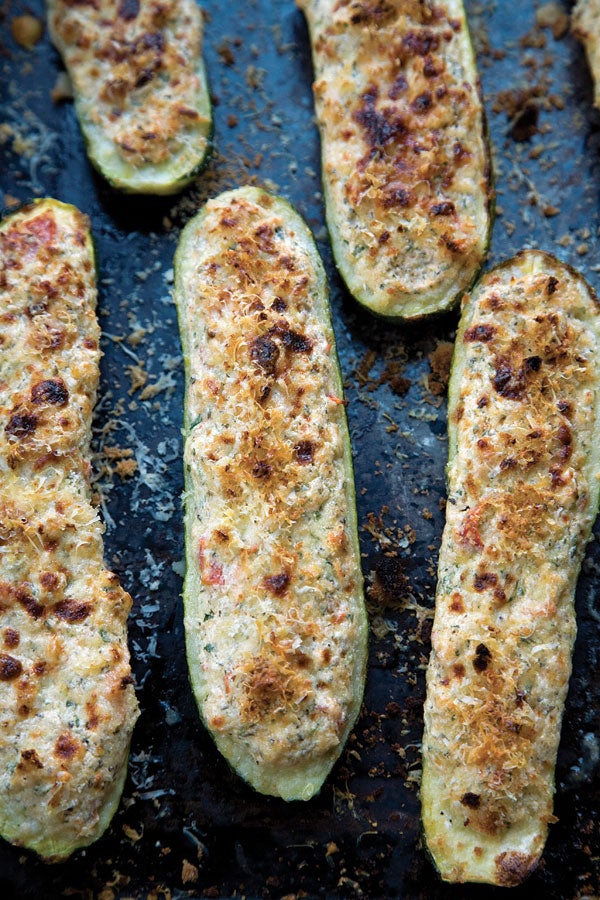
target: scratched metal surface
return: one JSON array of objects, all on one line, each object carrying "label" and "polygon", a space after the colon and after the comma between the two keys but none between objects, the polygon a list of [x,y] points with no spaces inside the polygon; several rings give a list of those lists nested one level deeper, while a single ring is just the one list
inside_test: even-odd
[{"label": "scratched metal surface", "polygon": [[[215,103],[215,157],[199,182],[175,200],[143,200],[117,195],[89,167],[71,103],[53,105],[49,95],[61,65],[45,34],[33,51],[22,50],[11,37],[10,19],[25,12],[42,16],[41,0],[0,0],[0,205],[46,195],[76,204],[92,218],[100,272],[100,319],[104,334],[101,393],[95,428],[99,488],[107,521],[106,556],[134,598],[130,640],[142,714],[134,735],[130,769],[122,804],[106,837],[63,864],[49,867],[0,841],[0,893],[3,898],[291,897],[464,898],[490,896],[494,889],[441,884],[420,844],[418,793],[424,676],[437,554],[443,522],[446,408],[430,353],[453,338],[456,314],[408,330],[382,323],[357,308],[335,272],[324,226],[319,179],[319,145],[312,115],[311,70],[305,25],[291,0],[204,0],[207,17],[205,52]],[[181,616],[181,421],[182,371],[175,313],[170,299],[172,258],[179,228],[208,196],[249,180],[279,191],[296,205],[316,234],[330,278],[335,329],[346,386],[356,472],[358,511],[372,625],[370,663],[364,709],[347,749],[319,796],[306,804],[288,804],[253,793],[227,768],[200,725],[187,680]],[[540,246],[579,267],[598,290],[600,117],[591,109],[591,86],[581,49],[568,34],[557,41],[549,29],[535,29],[535,3],[467,2],[479,62],[492,140],[500,213],[494,229],[488,266],[525,246]],[[596,540],[590,545],[578,592],[579,633],[557,771],[556,824],[552,826],[542,865],[514,898],[542,891],[548,900],[598,896],[600,889],[598,735],[600,619],[600,550]],[[132,448],[139,468],[125,480],[106,467],[105,446]],[[131,376],[142,369],[152,389],[144,395]],[[139,344],[126,339],[140,326],[146,334]],[[524,88],[528,96],[501,95]]]}]

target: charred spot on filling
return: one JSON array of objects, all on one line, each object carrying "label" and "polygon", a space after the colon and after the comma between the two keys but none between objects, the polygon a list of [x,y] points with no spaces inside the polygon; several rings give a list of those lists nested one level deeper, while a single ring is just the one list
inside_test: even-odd
[{"label": "charred spot on filling", "polygon": [[117,12],[117,15],[125,21],[132,21],[138,16],[140,9],[140,4],[139,0],[120,0]]},{"label": "charred spot on filling", "polygon": [[466,792],[460,799],[460,803],[465,806],[472,809],[478,809],[481,804],[481,796],[472,792]]},{"label": "charred spot on filling", "polygon": [[402,43],[404,47],[409,53],[424,57],[428,56],[432,51],[436,51],[439,46],[439,37],[433,32],[427,29],[423,29],[419,31],[409,31],[403,38]]},{"label": "charred spot on filling", "polygon": [[275,311],[279,313],[283,313],[287,308],[287,304],[285,300],[279,297],[276,297],[271,304],[271,308]]},{"label": "charred spot on filling", "polygon": [[264,336],[259,336],[252,341],[250,348],[250,358],[259,365],[268,376],[274,376],[275,374],[280,352],[279,348],[275,342],[268,337]]},{"label": "charred spot on filling", "polygon": [[452,668],[454,676],[459,679],[463,678],[465,676],[466,672],[464,665],[460,663],[455,663]]},{"label": "charred spot on filling", "polygon": [[[526,387],[526,376],[529,371],[538,371],[535,367],[537,363],[527,365],[526,360],[519,368],[515,368],[510,359],[506,356],[500,356],[496,358],[495,371],[492,381],[494,388],[504,399],[517,400],[521,399]],[[540,359],[538,357],[531,357],[530,360]]]},{"label": "charred spot on filling", "polygon": [[21,751],[21,757],[20,761],[17,765],[17,769],[22,771],[24,770],[33,768],[42,769],[43,765],[35,749],[26,749]]},{"label": "charred spot on filling", "polygon": [[489,399],[487,396],[483,396],[478,399],[477,403],[477,407],[481,409],[484,408],[489,405]]},{"label": "charred spot on filling", "polygon": [[23,668],[22,664],[19,660],[8,654],[0,651],[0,681],[10,681],[16,679],[22,674]]},{"label": "charred spot on filling", "polygon": [[87,618],[91,611],[91,605],[87,603],[68,598],[53,606],[53,613],[60,619],[71,624],[82,622]]},{"label": "charred spot on filling", "polygon": [[498,577],[495,573],[487,572],[476,574],[474,580],[474,589],[479,592],[495,587],[498,582]]},{"label": "charred spot on filling", "polygon": [[10,418],[5,428],[6,433],[18,439],[24,439],[34,434],[38,424],[38,417],[32,414],[22,413],[15,413]]},{"label": "charred spot on filling", "polygon": [[53,572],[42,572],[39,579],[41,587],[48,591],[52,591],[56,589],[60,582],[60,580],[57,574]]},{"label": "charred spot on filling", "polygon": [[424,114],[429,111],[433,104],[432,96],[430,91],[424,91],[413,100],[410,105],[411,110],[417,114],[420,115]]},{"label": "charred spot on filling", "polygon": [[488,667],[492,658],[492,654],[486,646],[485,644],[481,643],[476,648],[475,655],[473,662],[473,667],[479,672],[485,671]]},{"label": "charred spot on filling", "polygon": [[266,478],[270,476],[272,468],[269,464],[262,460],[257,460],[254,464],[252,469],[252,473],[255,478]]},{"label": "charred spot on filling", "polygon": [[374,150],[379,150],[407,133],[407,128],[402,118],[397,115],[394,110],[388,108],[380,110],[376,105],[379,95],[379,88],[375,85],[371,85],[360,97],[361,107],[353,113],[353,119],[363,128],[368,145]]},{"label": "charred spot on filling", "polygon": [[71,735],[67,732],[59,736],[54,747],[54,755],[64,761],[70,761],[77,753],[79,746],[79,742]]},{"label": "charred spot on filling", "polygon": [[20,636],[19,632],[15,629],[8,627],[4,629],[3,635],[4,645],[9,648],[13,648],[19,645],[20,640]]},{"label": "charred spot on filling", "polygon": [[295,456],[300,465],[305,465],[312,464],[314,460],[314,443],[309,440],[304,440],[297,443],[294,447]]},{"label": "charred spot on filling", "polygon": [[462,596],[458,592],[454,592],[451,597],[450,606],[450,611],[460,613],[464,612],[464,604]]},{"label": "charred spot on filling", "polygon": [[375,22],[379,25],[392,16],[396,16],[396,10],[394,4],[380,0],[375,0],[375,2],[362,2],[356,5],[359,8],[351,13],[350,20],[352,24],[361,24],[367,22]]},{"label": "charred spot on filling", "polygon": [[401,72],[395,77],[394,81],[388,91],[388,97],[392,100],[397,100],[400,95],[408,88],[408,82],[405,76]]},{"label": "charred spot on filling", "polygon": [[430,210],[432,215],[439,216],[447,216],[454,215],[456,211],[454,202],[449,201],[445,201],[432,205]]},{"label": "charred spot on filling", "polygon": [[528,372],[531,371],[536,372],[540,370],[542,362],[541,357],[534,355],[529,357],[525,358],[524,363],[525,370]]},{"label": "charred spot on filling", "polygon": [[25,586],[21,586],[16,589],[15,596],[17,601],[33,619],[37,620],[43,616],[45,612],[45,607],[36,601],[36,600]]},{"label": "charred spot on filling", "polygon": [[284,330],[281,334],[282,341],[285,347],[295,353],[310,353],[313,347],[312,341],[307,337],[292,330]]},{"label": "charred spot on filling", "polygon": [[412,197],[410,191],[397,183],[391,183],[384,188],[382,203],[385,210],[394,207],[406,208],[412,204]]},{"label": "charred spot on filling", "polygon": [[488,324],[476,324],[466,329],[463,339],[465,343],[470,342],[481,342],[486,343],[492,340],[496,332],[495,326]]},{"label": "charred spot on filling", "polygon": [[556,290],[560,281],[554,276],[549,276],[546,286],[548,295],[552,295]]},{"label": "charred spot on filling", "polygon": [[47,404],[59,406],[63,406],[67,404],[69,399],[69,391],[61,378],[45,380],[34,385],[31,391],[31,399],[34,404]]},{"label": "charred spot on filling", "polygon": [[563,461],[568,460],[572,454],[573,448],[573,438],[571,430],[567,425],[563,424],[559,428],[557,434],[558,441],[561,445],[559,452],[559,458]]},{"label": "charred spot on filling", "polygon": [[263,587],[276,596],[281,596],[286,592],[291,580],[289,573],[283,572],[276,575],[268,576],[263,579]]},{"label": "charred spot on filling", "polygon": [[571,402],[564,399],[560,399],[557,403],[557,410],[567,417],[571,416],[573,412],[573,407]]}]

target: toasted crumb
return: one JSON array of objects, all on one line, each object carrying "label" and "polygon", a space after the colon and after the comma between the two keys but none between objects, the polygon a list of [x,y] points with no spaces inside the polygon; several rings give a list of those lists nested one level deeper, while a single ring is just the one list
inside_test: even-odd
[{"label": "toasted crumb", "polygon": [[17,44],[27,50],[31,50],[38,43],[42,36],[43,32],[43,24],[41,20],[29,14],[19,16],[15,16],[11,21],[11,33],[13,38]]},{"label": "toasted crumb", "polygon": [[198,880],[199,873],[198,868],[186,859],[183,859],[181,878],[184,884],[192,883]]}]

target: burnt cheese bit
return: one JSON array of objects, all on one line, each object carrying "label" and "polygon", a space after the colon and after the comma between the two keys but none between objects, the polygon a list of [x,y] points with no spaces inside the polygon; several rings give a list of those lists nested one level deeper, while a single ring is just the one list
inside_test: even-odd
[{"label": "burnt cheese bit", "polygon": [[471,792],[465,792],[461,798],[460,803],[468,808],[477,809],[481,806],[481,798],[478,794]]},{"label": "burnt cheese bit", "polygon": [[550,276],[547,281],[546,286],[547,292],[549,296],[553,294],[556,290],[560,281],[554,276]]},{"label": "burnt cheese bit", "polygon": [[425,29],[417,31],[408,31],[403,38],[402,43],[405,50],[411,55],[416,55],[424,57],[437,50],[439,46],[439,36],[431,30]]},{"label": "burnt cheese bit", "polygon": [[65,762],[70,761],[76,754],[80,746],[80,742],[69,733],[67,732],[59,736],[54,747],[54,755]]},{"label": "burnt cheese bit", "polygon": [[314,460],[314,453],[315,447],[314,442],[308,440],[304,440],[297,443],[294,447],[294,451],[296,459],[300,465],[305,465],[312,464]]},{"label": "burnt cheese bit", "polygon": [[37,428],[38,423],[38,419],[36,415],[27,413],[14,413],[10,418],[5,428],[5,433],[18,439],[24,439],[34,434]]},{"label": "burnt cheese bit", "polygon": [[3,633],[4,645],[9,648],[13,648],[19,645],[20,639],[20,635],[18,631],[12,628],[9,627],[5,628]]},{"label": "burnt cheese bit", "polygon": [[22,663],[14,657],[4,652],[0,652],[0,681],[11,681],[17,678],[22,674],[23,668]]},{"label": "burnt cheese bit", "polygon": [[474,587],[476,591],[481,592],[496,586],[498,582],[498,577],[495,573],[487,572],[475,574],[474,583]]},{"label": "burnt cheese bit", "polygon": [[139,0],[120,0],[118,7],[117,14],[122,20],[130,22],[134,20],[138,16],[140,9],[140,4]]},{"label": "burnt cheese bit", "polygon": [[479,672],[484,672],[488,667],[492,658],[492,654],[485,644],[481,643],[476,646],[475,656],[473,660],[473,667]]},{"label": "burnt cheese bit", "polygon": [[59,406],[63,406],[67,404],[69,399],[69,393],[64,381],[60,378],[55,378],[42,381],[34,385],[31,391],[31,401],[36,404],[47,404]]},{"label": "burnt cheese bit", "polygon": [[80,623],[88,617],[91,611],[91,605],[87,603],[68,598],[54,605],[53,610],[54,614],[60,619],[70,624]]},{"label": "burnt cheese bit", "polygon": [[447,216],[454,215],[456,211],[455,204],[450,201],[443,201],[432,205],[430,209],[432,215],[439,216]]},{"label": "burnt cheese bit", "polygon": [[45,607],[37,601],[26,586],[21,586],[15,590],[15,596],[17,601],[33,619],[37,620],[43,616],[45,612]]},{"label": "burnt cheese bit", "polygon": [[252,468],[252,473],[255,478],[268,478],[272,471],[272,467],[266,461],[262,460],[256,460]]},{"label": "burnt cheese bit", "polygon": [[259,336],[253,340],[250,346],[250,358],[260,366],[267,375],[271,376],[275,375],[280,352],[278,345],[271,339],[265,336]]},{"label": "burnt cheese bit", "polygon": [[265,589],[276,596],[281,596],[285,593],[289,586],[291,579],[289,573],[283,572],[272,576],[268,576],[263,579],[263,585]]},{"label": "burnt cheese bit", "polygon": [[381,149],[407,133],[407,128],[402,118],[391,108],[380,109],[376,106],[379,96],[379,89],[376,85],[372,85],[361,95],[359,108],[354,112],[353,118],[363,129],[368,146],[375,150]]}]

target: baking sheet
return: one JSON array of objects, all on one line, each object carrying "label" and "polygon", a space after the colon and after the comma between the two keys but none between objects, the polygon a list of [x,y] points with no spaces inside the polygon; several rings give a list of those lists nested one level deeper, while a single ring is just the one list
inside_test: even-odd
[{"label": "baking sheet", "polygon": [[[25,13],[44,15],[40,0],[0,2],[0,206],[48,195],[76,204],[91,217],[100,271],[100,320],[103,330],[101,391],[94,432],[96,484],[107,526],[105,555],[134,599],[129,640],[142,715],[134,734],[129,774],[121,806],[106,837],[61,865],[49,866],[0,841],[0,896],[24,898],[342,897],[465,898],[493,895],[495,888],[442,885],[420,844],[418,794],[424,684],[438,548],[443,524],[446,367],[457,321],[456,313],[424,325],[403,328],[375,320],[353,302],[336,274],[324,225],[320,188],[319,145],[313,115],[310,60],[305,22],[290,0],[205,0],[205,53],[215,105],[215,156],[204,175],[178,199],[144,199],[118,195],[89,167],[71,103],[52,103],[50,93],[62,66],[46,35],[31,52],[20,48],[10,36],[11,17]],[[364,709],[344,754],[317,799],[289,804],[254,793],[231,772],[200,725],[187,679],[180,598],[183,551],[181,524],[182,363],[171,291],[173,254],[179,230],[205,199],[223,190],[249,181],[276,190],[293,202],[314,230],[330,278],[334,323],[345,382],[356,474],[360,533],[371,623],[370,663]],[[582,50],[572,36],[536,26],[536,3],[473,1],[466,4],[479,62],[492,142],[499,208],[488,266],[529,245],[547,249],[578,268],[599,288],[599,114],[591,109],[592,90]],[[511,889],[513,898],[542,892],[550,900],[600,895],[599,720],[600,549],[596,539],[589,546],[577,598],[579,631],[557,770],[556,816],[541,866],[524,887]]]}]

